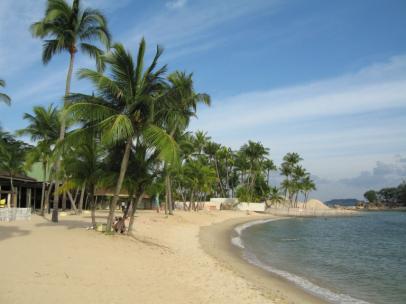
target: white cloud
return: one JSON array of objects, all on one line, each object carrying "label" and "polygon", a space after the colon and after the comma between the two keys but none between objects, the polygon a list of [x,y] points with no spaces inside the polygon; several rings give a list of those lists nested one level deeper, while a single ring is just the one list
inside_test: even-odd
[{"label": "white cloud", "polygon": [[[299,86],[263,91],[245,93],[220,100],[215,100],[212,109],[203,109],[199,116],[199,120],[194,124],[194,128],[199,129],[203,128],[203,124],[210,122],[209,132],[218,130],[234,132],[243,129],[276,124],[289,121],[293,122],[299,120],[341,115],[347,115],[372,111],[405,107],[406,103],[406,56],[393,57],[388,63],[375,65],[362,70],[357,73],[327,80],[320,81]],[[222,119],[227,116],[227,120]]]},{"label": "white cloud", "polygon": [[189,1],[185,0],[172,0],[174,1],[170,1],[166,3],[166,6],[171,9],[178,9],[184,7],[187,3]]},{"label": "white cloud", "polygon": [[[178,56],[178,52],[185,53],[197,52],[208,49],[209,44],[211,48],[216,45],[212,43],[213,39],[218,39],[211,30],[228,23],[233,20],[257,13],[272,12],[279,2],[276,0],[251,0],[248,5],[246,0],[228,0],[219,2],[214,0],[208,0],[206,1],[197,1],[191,2],[179,9],[162,10],[152,15],[145,14],[144,19],[139,20],[132,26],[130,31],[118,39],[124,41],[129,45],[133,45],[139,41],[142,36],[146,37],[148,44],[161,44],[167,49],[168,53],[171,58]],[[183,4],[183,1],[171,1],[172,5],[178,5]],[[204,45],[207,47],[198,47]]]}]

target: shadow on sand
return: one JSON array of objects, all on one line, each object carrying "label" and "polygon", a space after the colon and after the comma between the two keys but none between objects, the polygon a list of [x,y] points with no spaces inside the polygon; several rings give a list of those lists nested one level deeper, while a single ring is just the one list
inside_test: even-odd
[{"label": "shadow on sand", "polygon": [[9,238],[24,236],[29,234],[31,232],[28,230],[23,230],[21,229],[17,226],[1,226],[0,231],[0,241],[2,241]]},{"label": "shadow on sand", "polygon": [[46,220],[48,221],[44,222],[35,224],[36,227],[53,227],[57,226],[60,227],[60,226],[64,227],[69,230],[74,229],[85,229],[90,226],[92,226],[90,222],[84,219],[83,220],[79,219],[75,220],[72,220],[61,218],[58,223],[55,223],[47,219]]}]

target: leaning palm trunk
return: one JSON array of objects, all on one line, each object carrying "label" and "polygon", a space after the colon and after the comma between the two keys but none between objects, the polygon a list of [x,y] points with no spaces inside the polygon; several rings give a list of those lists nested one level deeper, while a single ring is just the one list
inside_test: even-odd
[{"label": "leaning palm trunk", "polygon": [[84,196],[86,187],[86,183],[85,181],[82,185],[80,196],[79,205],[79,213],[82,213],[83,209]]},{"label": "leaning palm trunk", "polygon": [[[58,222],[58,216],[59,194],[59,185],[58,174],[61,168],[61,158],[62,157],[58,156],[56,162],[55,170],[56,174],[55,183],[54,200],[53,205],[52,222]],[[73,69],[75,53],[76,51],[73,47],[70,52],[70,60],[67,77],[66,81],[65,96],[67,97],[70,93],[70,89]],[[66,120],[64,116],[62,116],[61,121],[61,125],[59,137],[59,142],[63,141],[65,136]],[[66,101],[65,104],[66,106]]]},{"label": "leaning palm trunk", "polygon": [[127,141],[124,154],[122,160],[120,170],[119,177],[117,181],[115,192],[113,199],[110,205],[109,215],[107,221],[107,225],[106,229],[107,233],[112,231],[112,226],[116,207],[119,199],[119,195],[121,191],[122,186],[128,165],[132,141],[132,137],[131,137],[127,139]]},{"label": "leaning palm trunk", "polygon": [[[43,162],[43,178],[42,187],[41,198],[40,211],[40,215],[43,216],[44,214],[44,208],[45,196],[46,178],[47,163],[45,162]],[[34,204],[35,206],[35,203]]]},{"label": "leaning palm trunk", "polygon": [[129,225],[128,229],[127,234],[131,234],[132,232],[134,221],[134,216],[138,206],[141,202],[145,194],[144,190],[143,192],[142,190],[140,195],[134,204],[133,204],[130,217]]},{"label": "leaning palm trunk", "polygon": [[69,198],[71,202],[71,206],[73,209],[75,214],[78,214],[78,210],[76,206],[76,202],[72,195],[70,191],[68,189],[67,193]]}]

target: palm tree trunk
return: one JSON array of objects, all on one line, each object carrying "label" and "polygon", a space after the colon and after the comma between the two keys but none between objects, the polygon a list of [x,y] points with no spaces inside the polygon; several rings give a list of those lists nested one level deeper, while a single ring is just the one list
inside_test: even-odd
[{"label": "palm tree trunk", "polygon": [[216,157],[213,157],[214,162],[215,164],[215,168],[219,184],[222,197],[225,197],[225,195],[222,183],[219,172],[218,165]]},{"label": "palm tree trunk", "polygon": [[169,215],[173,215],[172,195],[171,190],[171,183],[170,178],[168,172],[165,177],[166,192],[168,203],[168,211]]},{"label": "palm tree trunk", "polygon": [[44,210],[45,194],[46,180],[46,176],[47,162],[43,162],[43,178],[42,187],[41,198],[40,211],[40,215],[43,216],[44,214]]},{"label": "palm tree trunk", "polygon": [[96,229],[97,224],[96,223],[96,218],[95,214],[96,210],[96,206],[97,202],[96,203],[94,192],[95,194],[95,186],[93,185],[92,184],[90,188],[91,202],[91,215],[92,225],[93,229]]},{"label": "palm tree trunk", "polygon": [[120,171],[118,180],[117,181],[115,192],[112,202],[110,206],[109,215],[107,221],[107,225],[106,229],[107,233],[112,231],[112,227],[114,216],[115,210],[117,206],[118,201],[124,179],[128,165],[132,142],[132,137],[131,137],[127,139],[127,141],[124,154],[121,163]]},{"label": "palm tree trunk", "polygon": [[12,208],[16,207],[14,205],[14,193],[13,178],[11,173],[10,176],[10,184],[11,194],[10,198],[11,202],[8,202],[8,208]]},{"label": "palm tree trunk", "polygon": [[74,213],[77,214],[78,212],[76,205],[75,199],[73,197],[70,191],[68,189],[67,193],[69,198],[71,202],[71,206],[74,210]]},{"label": "palm tree trunk", "polygon": [[[79,208],[79,213],[82,213],[83,209],[84,194],[85,192],[86,187],[86,183],[85,181],[82,185],[81,194],[80,193]],[[92,201],[93,197],[91,200]]]},{"label": "palm tree trunk", "polygon": [[44,211],[45,209],[48,210],[49,208],[49,201],[52,188],[53,184],[51,181],[49,184],[48,190],[46,190],[45,196],[44,207]]},{"label": "palm tree trunk", "polygon": [[168,191],[166,183],[166,180],[165,183],[165,189],[166,187],[165,196],[165,204],[164,202],[165,215],[168,215],[168,202],[169,198]]},{"label": "palm tree trunk", "polygon": [[62,196],[62,210],[64,211],[66,210],[66,206],[67,196],[65,191]]},{"label": "palm tree trunk", "polygon": [[131,234],[132,232],[134,221],[134,216],[138,206],[141,202],[145,194],[144,190],[143,192],[142,190],[141,193],[139,197],[137,199],[132,208],[131,213],[127,234]]},{"label": "palm tree trunk", "polygon": [[[60,172],[61,164],[61,160],[60,156],[57,157],[55,168],[56,177],[55,179],[55,183],[54,200],[53,205],[52,222],[58,222],[58,216],[59,190],[59,186],[58,173]],[[73,49],[70,53],[70,61],[66,80],[65,95],[66,96],[70,95],[70,90],[73,68],[74,64],[75,52]],[[66,121],[63,115],[61,119],[61,124],[59,137],[59,141],[63,140],[65,136]],[[64,104],[66,107],[66,100]]]}]

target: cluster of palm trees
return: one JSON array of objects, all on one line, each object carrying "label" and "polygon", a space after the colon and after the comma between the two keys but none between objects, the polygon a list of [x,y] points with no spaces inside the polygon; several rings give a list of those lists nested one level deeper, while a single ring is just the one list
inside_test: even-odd
[{"label": "cluster of palm trees", "polygon": [[310,175],[303,166],[300,165],[300,161],[304,160],[296,153],[288,153],[283,157],[283,162],[280,169],[281,173],[285,178],[282,182],[280,187],[283,189],[285,197],[287,198],[290,203],[290,207],[297,207],[298,197],[301,192],[304,197],[304,202],[307,202],[309,193],[317,188],[313,180],[311,180]]},{"label": "cluster of palm trees", "polygon": [[[159,59],[164,49],[158,46],[153,59],[149,65],[145,65],[146,42],[142,38],[135,59],[122,43],[112,43],[106,19],[100,11],[92,9],[82,9],[80,1],[76,0],[70,5],[64,0],[48,0],[44,18],[31,26],[32,36],[44,39],[42,60],[45,65],[57,54],[65,52],[70,57],[63,109],[36,107],[33,114],[25,114],[24,118],[29,121],[29,126],[17,133],[30,136],[37,146],[27,154],[27,160],[42,162],[44,175],[43,198],[41,205],[42,214],[48,203],[51,192],[53,192],[53,221],[58,222],[58,208],[61,194],[71,200],[72,205],[76,210],[75,197],[71,192],[79,187],[79,193],[89,192],[93,198],[96,185],[101,184],[115,188],[114,196],[110,204],[110,210],[106,229],[110,232],[120,193],[124,186],[136,202],[143,197],[148,185],[159,171],[166,181],[168,186],[171,182],[171,174],[178,161],[178,145],[176,140],[187,127],[191,117],[196,115],[197,103],[210,104],[210,97],[206,94],[199,94],[194,91],[192,74],[181,72],[175,72],[166,77],[167,65],[159,66]],[[80,79],[88,79],[93,85],[94,91],[92,95],[72,93],[71,88],[74,61],[78,50],[90,56],[96,60],[96,70],[88,69],[81,69],[78,74]],[[82,203],[80,199],[78,208],[80,213]],[[100,170],[107,174],[100,175]]]},{"label": "cluster of palm trees", "polygon": [[[44,17],[30,27],[33,36],[43,39],[42,61],[45,65],[57,54],[66,53],[70,56],[63,107],[59,108],[52,105],[46,107],[36,106],[31,113],[23,114],[28,126],[17,132],[18,136],[29,136],[35,147],[28,145],[5,132],[0,133],[0,168],[9,172],[12,186],[12,176],[28,168],[34,163],[41,163],[43,175],[41,214],[53,204],[52,220],[57,222],[60,201],[63,207],[68,199],[75,212],[82,212],[85,200],[92,211],[92,224],[96,226],[95,213],[97,206],[95,194],[97,188],[114,189],[114,195],[109,204],[107,231],[111,232],[120,193],[124,190],[128,192],[130,200],[125,212],[130,218],[130,232],[134,221],[134,214],[138,205],[147,194],[158,199],[163,199],[166,213],[173,214],[176,199],[182,201],[186,210],[198,210],[200,201],[206,200],[209,196],[232,197],[237,196],[244,201],[256,201],[281,198],[279,190],[270,186],[269,174],[278,169],[269,158],[269,150],[260,143],[250,141],[237,152],[212,141],[204,132],[189,133],[187,129],[191,118],[196,116],[198,104],[211,105],[209,94],[195,92],[192,74],[176,71],[168,74],[167,66],[159,64],[163,49],[157,45],[154,56],[149,64],[145,64],[146,41],[141,39],[135,58],[121,43],[113,43],[106,19],[100,11],[81,7],[81,0],[76,0],[70,5],[64,0],[48,0]],[[288,153],[281,169],[286,178],[282,185],[286,196],[292,203],[297,197],[299,192],[307,193],[314,188],[308,174],[298,165],[300,157],[292,159]],[[75,93],[70,89],[75,59],[79,51],[95,59],[96,69],[79,69],[78,79],[87,79],[92,85],[93,94]],[[0,93],[0,100],[10,103],[10,97]],[[4,81],[0,81],[0,86],[4,86]]]},{"label": "cluster of palm trees", "polygon": [[[215,142],[203,131],[198,131],[194,134],[184,133],[179,141],[180,151],[180,164],[174,174],[173,184],[175,185],[173,192],[177,200],[183,201],[184,208],[188,210],[197,208],[197,202],[206,201],[210,196],[227,198],[238,197],[239,201],[250,202],[268,201],[273,204],[281,203],[288,204],[292,207],[296,207],[300,193],[306,203],[310,191],[315,190],[315,185],[307,171],[300,165],[301,157],[296,153],[289,153],[284,156],[282,164],[279,169],[269,157],[269,149],[265,147],[259,142],[250,141],[235,152],[230,148]],[[278,172],[285,177],[279,187],[270,185],[271,173]]]}]

